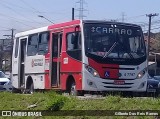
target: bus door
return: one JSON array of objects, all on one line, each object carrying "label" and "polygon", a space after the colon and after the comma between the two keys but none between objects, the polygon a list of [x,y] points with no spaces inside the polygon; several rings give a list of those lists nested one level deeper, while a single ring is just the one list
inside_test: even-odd
[{"label": "bus door", "polygon": [[62,38],[62,32],[55,32],[50,36],[52,36],[51,43],[51,50],[52,48],[51,52],[50,56],[51,55],[50,59],[51,57],[51,61],[50,64],[51,62],[50,68],[51,86],[54,87],[58,87],[60,84],[60,64],[61,66],[60,58],[61,54]]},{"label": "bus door", "polygon": [[25,64],[26,50],[26,46],[27,38],[22,38],[21,40],[20,38],[20,42],[19,57],[19,62],[18,75],[19,83],[19,87],[24,87],[25,85],[24,86],[25,82],[25,73],[24,68],[25,70]]}]

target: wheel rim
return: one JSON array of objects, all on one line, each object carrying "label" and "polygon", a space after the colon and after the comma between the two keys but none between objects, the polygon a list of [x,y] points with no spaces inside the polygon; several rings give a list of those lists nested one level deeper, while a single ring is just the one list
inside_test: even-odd
[{"label": "wheel rim", "polygon": [[75,95],[76,91],[76,86],[74,82],[71,86],[71,95]]},{"label": "wheel rim", "polygon": [[33,94],[34,91],[33,82],[30,87],[29,92],[31,94]]}]

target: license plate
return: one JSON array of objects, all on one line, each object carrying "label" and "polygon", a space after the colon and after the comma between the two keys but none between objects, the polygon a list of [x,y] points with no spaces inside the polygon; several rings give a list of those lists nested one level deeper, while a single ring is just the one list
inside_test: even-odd
[{"label": "license plate", "polygon": [[124,80],[114,80],[114,84],[118,85],[122,85],[126,83],[125,82]]}]

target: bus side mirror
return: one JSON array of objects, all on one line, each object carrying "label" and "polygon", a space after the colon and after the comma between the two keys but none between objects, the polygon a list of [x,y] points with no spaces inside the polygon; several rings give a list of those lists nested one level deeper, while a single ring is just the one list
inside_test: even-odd
[{"label": "bus side mirror", "polygon": [[73,33],[71,37],[71,43],[74,44],[75,42],[75,34]]},{"label": "bus side mirror", "polygon": [[78,48],[78,31],[77,34],[73,33],[71,37],[71,42],[73,45],[75,50],[76,49]]},{"label": "bus side mirror", "polygon": [[78,44],[79,32],[79,26],[77,26],[76,25],[75,30],[71,37],[71,42],[74,46],[74,49],[77,49],[78,48]]},{"label": "bus side mirror", "polygon": [[73,44],[77,42],[78,44],[77,40],[78,42],[79,30],[79,26],[76,26],[73,34],[72,35],[72,42],[71,40],[72,44]]}]

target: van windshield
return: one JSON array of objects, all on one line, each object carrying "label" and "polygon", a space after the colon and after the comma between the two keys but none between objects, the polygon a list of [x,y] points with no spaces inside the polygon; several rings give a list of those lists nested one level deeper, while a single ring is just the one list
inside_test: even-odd
[{"label": "van windshield", "polygon": [[0,72],[0,78],[6,78],[4,73],[2,72]]}]

